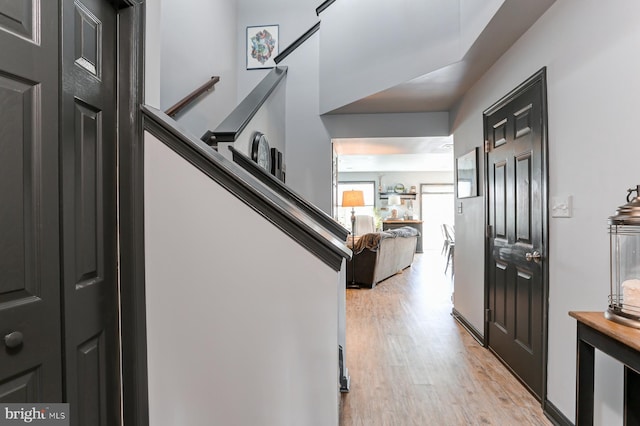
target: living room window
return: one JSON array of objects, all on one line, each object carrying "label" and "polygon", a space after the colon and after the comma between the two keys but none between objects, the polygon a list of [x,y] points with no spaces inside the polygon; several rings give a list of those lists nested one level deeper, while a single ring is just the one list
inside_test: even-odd
[{"label": "living room window", "polygon": [[351,226],[351,207],[342,207],[342,195],[344,191],[357,190],[363,191],[365,206],[359,207],[355,207],[355,215],[366,215],[375,216],[375,181],[338,181],[337,196],[337,203],[338,221],[350,230]]}]

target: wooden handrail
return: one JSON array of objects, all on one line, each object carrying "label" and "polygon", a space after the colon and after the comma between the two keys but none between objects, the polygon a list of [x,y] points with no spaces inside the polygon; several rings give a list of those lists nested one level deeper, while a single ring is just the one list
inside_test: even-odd
[{"label": "wooden handrail", "polygon": [[179,101],[164,112],[169,116],[173,117],[179,112],[196,99],[210,89],[220,80],[220,76],[212,76],[211,79]]}]

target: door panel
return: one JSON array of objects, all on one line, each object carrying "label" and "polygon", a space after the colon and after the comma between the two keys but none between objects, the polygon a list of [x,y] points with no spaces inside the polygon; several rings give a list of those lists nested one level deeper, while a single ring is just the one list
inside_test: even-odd
[{"label": "door panel", "polygon": [[487,159],[488,216],[490,233],[487,238],[488,256],[487,262],[488,272],[487,292],[490,314],[487,326],[487,340],[489,348],[501,358],[538,398],[542,398],[544,369],[543,361],[545,321],[543,317],[545,310],[545,262],[526,258],[536,250],[545,254],[545,234],[546,194],[542,193],[546,185],[546,168],[543,155],[544,143],[544,78],[542,73],[533,78],[485,113],[485,135],[489,148]]},{"label": "door panel", "polygon": [[62,72],[63,83],[61,124],[62,128],[62,215],[65,352],[66,356],[65,365],[66,398],[70,405],[72,422],[77,425],[116,425],[120,423],[119,386],[119,355],[117,299],[116,147],[116,12],[107,0],[63,0]]},{"label": "door panel", "polygon": [[3,144],[0,159],[0,196],[2,200],[0,207],[0,217],[8,219],[0,221],[0,234],[4,240],[0,257],[0,270],[2,274],[0,281],[0,299],[4,302],[21,299],[31,296],[37,291],[34,277],[29,272],[37,270],[36,255],[33,250],[37,229],[36,219],[39,215],[31,200],[39,198],[38,188],[33,186],[28,176],[32,174],[36,182],[41,181],[40,170],[34,168],[33,161],[34,153],[39,152],[41,139],[34,139],[33,127],[37,125],[33,112],[38,107],[36,97],[37,85],[22,82],[15,77],[0,76],[0,105],[10,106],[2,109],[3,135],[10,143]]},{"label": "door panel", "polygon": [[40,32],[40,28],[34,24],[34,18],[37,14],[37,10],[35,7],[35,2],[28,0],[19,0],[21,1],[5,2],[0,3],[0,28],[19,37],[38,43],[40,42],[39,36]]},{"label": "door panel", "polygon": [[27,371],[9,379],[0,385],[0,403],[11,403],[34,402],[39,401],[39,396],[41,392],[40,379],[41,381],[41,372],[40,368],[35,368],[37,369]]},{"label": "door panel", "polygon": [[506,296],[507,290],[507,279],[506,275],[507,265],[500,263],[496,263],[494,270],[494,284],[493,289],[494,311],[494,325],[499,328],[504,332],[506,331],[507,319],[507,300]]},{"label": "door panel", "polygon": [[515,217],[516,223],[516,241],[520,243],[531,245],[531,192],[532,192],[530,184],[531,180],[531,153],[526,153],[516,158],[515,182],[516,188],[515,199],[516,207]]},{"label": "door panel", "polygon": [[494,195],[494,227],[497,238],[506,238],[507,234],[507,217],[506,194],[507,190],[506,185],[506,162],[499,162],[494,165],[494,187],[493,191]]},{"label": "door panel", "polygon": [[[0,2],[0,127],[0,251],[0,384],[0,402],[59,402],[62,396],[60,309],[58,150],[58,30],[57,19],[41,19],[40,15],[57,17],[59,12],[57,2],[18,1],[8,2]],[[12,332],[21,333],[21,342],[12,347],[6,346],[3,337]]]},{"label": "door panel", "polygon": [[78,425],[83,425],[87,424],[96,425],[105,424],[100,413],[107,413],[106,400],[105,395],[107,391],[106,384],[106,371],[103,360],[106,355],[104,333],[100,333],[98,336],[94,336],[79,345],[76,356],[77,364],[77,374],[78,380],[77,394],[79,398],[78,403]]},{"label": "door panel", "polygon": [[75,148],[75,167],[77,174],[75,181],[74,196],[75,218],[74,225],[76,260],[75,264],[76,290],[92,285],[100,283],[104,276],[104,250],[102,214],[103,201],[99,194],[103,185],[98,168],[101,160],[100,155],[102,151],[101,112],[95,110],[74,98]]},{"label": "door panel", "polygon": [[533,308],[532,303],[532,295],[533,291],[532,284],[532,275],[523,271],[518,271],[516,285],[516,300],[515,304],[516,308],[515,323],[515,339],[526,351],[533,352],[532,348],[533,344],[532,327],[532,312]]}]

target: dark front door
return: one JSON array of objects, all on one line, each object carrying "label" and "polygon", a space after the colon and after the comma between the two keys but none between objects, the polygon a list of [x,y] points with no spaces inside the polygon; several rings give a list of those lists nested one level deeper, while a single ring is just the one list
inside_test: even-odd
[{"label": "dark front door", "polygon": [[488,214],[487,269],[488,314],[486,331],[489,348],[510,367],[539,399],[543,396],[546,320],[546,203],[546,173],[545,154],[546,146],[545,79],[543,70],[485,113],[484,119],[485,139],[487,143]]},{"label": "dark front door", "polygon": [[[0,403],[14,402],[61,401],[62,393],[60,309],[58,145],[58,1],[15,0],[0,2],[0,119]],[[41,20],[41,15],[53,18]]]},{"label": "dark front door", "polygon": [[119,355],[118,328],[116,160],[117,150],[116,115],[116,22],[117,12],[108,0],[64,0],[62,14],[61,168],[62,269],[64,310],[65,386],[66,400],[70,403],[71,417],[75,425],[119,425],[120,412],[119,397]]}]

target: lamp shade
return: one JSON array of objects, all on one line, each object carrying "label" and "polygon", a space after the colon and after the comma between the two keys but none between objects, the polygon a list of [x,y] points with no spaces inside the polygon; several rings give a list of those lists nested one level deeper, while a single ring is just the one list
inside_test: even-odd
[{"label": "lamp shade", "polygon": [[351,190],[349,191],[344,191],[342,198],[342,207],[357,207],[364,206],[364,196],[363,191],[359,190]]},{"label": "lamp shade", "polygon": [[399,195],[390,195],[388,199],[388,205],[392,206],[396,206],[401,204],[401,199]]}]

